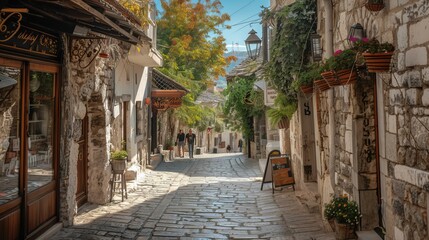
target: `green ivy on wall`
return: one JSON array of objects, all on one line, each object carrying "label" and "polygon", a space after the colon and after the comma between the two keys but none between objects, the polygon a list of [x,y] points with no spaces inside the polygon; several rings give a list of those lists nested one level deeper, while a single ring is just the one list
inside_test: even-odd
[{"label": "green ivy on wall", "polygon": [[285,7],[274,14],[266,12],[267,16],[275,17],[275,35],[271,49],[271,57],[265,69],[265,73],[269,81],[278,91],[283,93],[290,105],[294,105],[297,101],[296,91],[296,87],[293,86],[294,76],[298,76],[302,67],[310,62],[311,51],[308,38],[310,33],[316,30],[316,12],[317,8],[316,1],[312,0],[298,0],[293,4]]},{"label": "green ivy on wall", "polygon": [[223,92],[227,98],[224,104],[223,110],[224,120],[228,127],[235,130],[241,130],[246,139],[253,139],[253,117],[261,115],[265,107],[264,104],[263,91],[256,91],[253,87],[256,80],[255,77],[248,77],[244,78],[236,77],[227,87]]}]

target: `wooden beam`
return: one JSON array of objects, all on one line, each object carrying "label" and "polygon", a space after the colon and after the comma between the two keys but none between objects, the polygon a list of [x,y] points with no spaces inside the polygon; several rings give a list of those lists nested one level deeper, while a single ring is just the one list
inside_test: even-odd
[{"label": "wooden beam", "polygon": [[101,13],[97,11],[90,6],[86,3],[81,0],[69,0],[73,3],[79,7],[83,9],[89,13],[92,14],[111,27],[125,36],[132,41],[138,43],[139,41],[138,39],[129,33],[127,32]]}]

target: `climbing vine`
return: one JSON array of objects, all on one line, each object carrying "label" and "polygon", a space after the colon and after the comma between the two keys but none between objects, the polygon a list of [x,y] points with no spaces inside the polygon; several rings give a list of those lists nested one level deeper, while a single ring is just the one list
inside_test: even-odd
[{"label": "climbing vine", "polygon": [[274,17],[275,21],[275,36],[271,50],[271,58],[265,69],[265,73],[271,83],[278,91],[283,93],[287,100],[291,104],[295,104],[297,100],[296,95],[296,88],[293,87],[294,76],[298,76],[302,66],[308,63],[311,54],[308,39],[309,33],[315,31],[316,27],[315,21],[316,17],[316,1],[312,0],[298,0],[293,4],[285,7],[274,14],[265,13],[269,16]]},{"label": "climbing vine", "polygon": [[223,112],[224,116],[224,120],[227,126],[235,130],[241,130],[245,138],[253,139],[253,119],[252,117],[261,115],[264,109],[264,101],[262,92],[254,90],[253,86],[256,79],[253,77],[244,78],[236,77],[223,92],[227,98],[224,104]]}]

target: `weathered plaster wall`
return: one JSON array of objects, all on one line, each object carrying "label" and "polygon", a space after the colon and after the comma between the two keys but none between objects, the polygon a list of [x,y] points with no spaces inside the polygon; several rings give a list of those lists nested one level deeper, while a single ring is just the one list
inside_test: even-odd
[{"label": "weathered plaster wall", "polygon": [[[118,104],[119,111],[120,115],[114,115],[113,124],[118,127],[113,128],[119,130],[114,133],[116,139],[122,139],[123,129],[122,123],[123,113],[122,104],[124,100],[129,100],[128,112],[129,114],[127,134],[127,151],[131,164],[145,166],[146,161],[142,161],[147,155],[147,139],[148,135],[147,130],[147,116],[148,106],[144,100],[148,95],[147,86],[148,88],[148,76],[149,68],[138,65],[124,59],[122,59],[117,63],[115,70],[115,98]],[[137,102],[140,102],[141,109],[139,114],[138,111]],[[137,128],[141,128],[141,133],[138,134]],[[115,145],[116,148],[121,147],[120,142],[119,145]]]},{"label": "weathered plaster wall", "polygon": [[314,129],[313,118],[314,111],[312,105],[312,97],[309,95],[305,96],[300,94],[298,101],[298,108],[290,122],[290,143],[291,149],[290,153],[292,158],[294,177],[295,175],[295,181],[298,189],[306,190],[305,182],[316,182],[317,178],[317,169],[315,155]]}]

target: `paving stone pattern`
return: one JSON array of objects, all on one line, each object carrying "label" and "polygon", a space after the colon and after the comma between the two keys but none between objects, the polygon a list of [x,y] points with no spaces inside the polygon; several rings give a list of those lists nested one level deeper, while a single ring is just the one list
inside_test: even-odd
[{"label": "paving stone pattern", "polygon": [[75,219],[75,226],[68,228],[64,228],[51,239],[136,239],[140,240],[151,239],[249,239],[320,240],[335,239],[333,233],[325,229],[320,214],[310,214],[299,202],[290,188],[272,194],[269,184],[261,191],[261,174],[256,160],[246,159],[242,154],[219,158],[191,159],[180,159],[169,162],[162,162],[155,171],[149,170],[145,173],[144,179],[140,181],[134,191],[129,192],[127,201],[121,202],[119,196],[115,196],[114,201],[107,205],[102,206],[88,204],[81,209]]}]

